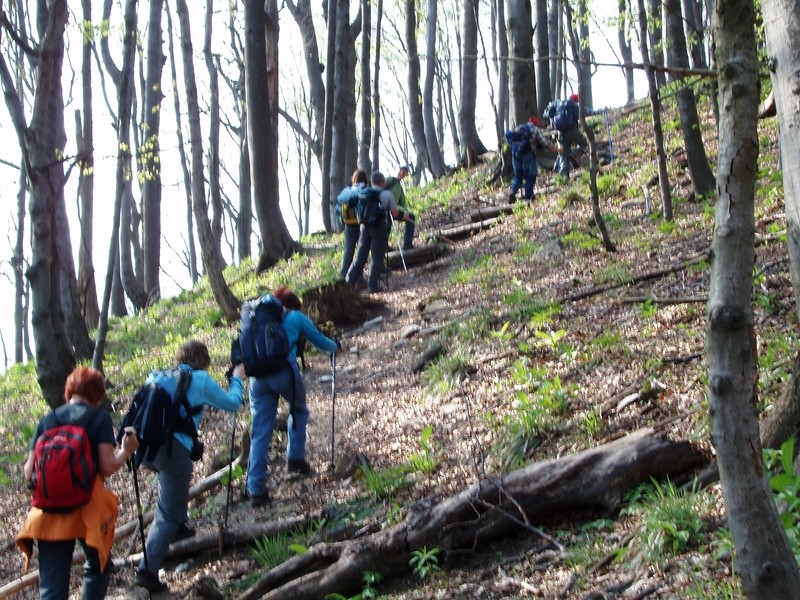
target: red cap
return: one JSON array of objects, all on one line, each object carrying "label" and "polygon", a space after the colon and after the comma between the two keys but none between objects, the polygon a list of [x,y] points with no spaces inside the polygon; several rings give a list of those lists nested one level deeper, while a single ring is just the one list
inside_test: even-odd
[{"label": "red cap", "polygon": [[533,124],[538,127],[540,126],[540,122],[538,118],[535,116],[531,116],[530,118],[529,116],[528,122]]},{"label": "red cap", "polygon": [[576,94],[572,94],[569,98],[570,101],[574,102],[578,102],[579,100],[579,96]]}]

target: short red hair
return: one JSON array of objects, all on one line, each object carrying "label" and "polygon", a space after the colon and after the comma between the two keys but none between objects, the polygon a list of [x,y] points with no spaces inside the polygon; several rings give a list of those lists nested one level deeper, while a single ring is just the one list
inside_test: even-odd
[{"label": "short red hair", "polygon": [[66,380],[64,396],[67,403],[74,396],[79,396],[84,399],[93,406],[98,406],[105,395],[105,381],[103,375],[98,371],[92,368],[86,367],[77,367],[71,373]]},{"label": "short red hair", "polygon": [[302,310],[302,304],[298,296],[287,287],[285,286],[281,286],[276,288],[273,294],[283,305],[287,310]]}]

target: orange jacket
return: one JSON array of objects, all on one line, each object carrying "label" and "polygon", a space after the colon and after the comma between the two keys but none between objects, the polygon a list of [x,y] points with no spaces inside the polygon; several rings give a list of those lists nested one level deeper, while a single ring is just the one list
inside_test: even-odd
[{"label": "orange jacket", "polygon": [[49,541],[61,541],[80,538],[85,539],[87,545],[97,550],[99,555],[101,570],[104,570],[110,555],[118,513],[119,499],[114,493],[105,488],[102,476],[97,476],[90,501],[83,506],[68,513],[45,512],[37,508],[31,508],[25,522],[16,538],[16,543],[26,556],[24,571],[28,571],[29,561],[33,551],[33,541],[38,539]]}]

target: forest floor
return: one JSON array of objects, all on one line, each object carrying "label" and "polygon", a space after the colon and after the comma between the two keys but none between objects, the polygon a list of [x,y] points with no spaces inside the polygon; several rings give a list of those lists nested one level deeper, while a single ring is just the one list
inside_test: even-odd
[{"label": "forest floor", "polygon": [[[315,513],[333,505],[349,507],[351,522],[389,516],[423,498],[452,496],[488,474],[521,465],[510,457],[522,404],[550,389],[554,410],[537,413],[543,421],[526,448],[514,448],[525,463],[565,456],[655,424],[674,440],[689,440],[711,451],[705,394],[705,303],[710,269],[703,257],[710,247],[714,203],[692,198],[690,180],[675,153],[670,160],[676,218],[673,226],[645,213],[641,185],[656,169],[638,150],[649,134],[646,123],[633,120],[614,139],[616,165],[600,170],[607,179],[600,204],[617,252],[607,252],[599,245],[581,169],[566,186],[550,172],[540,173],[534,202],[518,202],[514,213],[469,238],[449,244],[449,253],[428,264],[391,272],[387,290],[372,297],[383,303],[361,320],[383,317],[374,327],[340,327],[345,351],[337,358],[334,458],[363,456],[376,471],[404,464],[421,451],[425,428],[432,427],[431,443],[437,466],[431,474],[419,474],[384,500],[372,501],[369,518],[362,518],[363,499],[370,496],[361,477],[340,478],[330,471],[332,402],[331,369],[328,357],[309,351],[305,376],[311,417],[308,429],[308,456],[316,474],[303,478],[285,474],[285,432],[276,432],[270,452],[272,505],[256,510],[240,499],[243,479],[234,480],[228,526],[243,529],[280,518]],[[643,512],[635,510],[641,489],[615,511],[564,512],[533,524],[558,544],[528,532],[438,557],[441,569],[423,582],[410,568],[405,576],[377,583],[379,597],[401,600],[432,598],[669,598],[738,596],[731,578],[730,557],[711,555],[725,518],[718,486],[710,486],[697,503],[703,529],[687,547],[654,560],[647,555]],[[160,597],[199,597],[198,580],[211,577],[227,597],[237,597],[261,570],[250,544],[220,554],[215,550],[166,563],[161,574],[172,592]],[[785,243],[777,241],[757,245],[758,292],[765,301],[757,304],[757,334],[763,349],[788,326],[793,306]],[[469,210],[507,202],[507,179],[490,189],[476,186],[462,190],[447,206],[426,212],[419,220],[417,245],[442,227],[467,223]],[[215,470],[211,463],[228,455],[231,436],[231,416],[210,412],[203,427],[208,451],[196,480]],[[226,510],[224,486],[191,503],[191,513],[199,536],[216,532]],[[759,235],[774,233],[784,221],[782,201],[759,204],[756,229]],[[113,576],[108,598],[147,598],[146,591],[132,586],[133,570],[126,566]],[[119,525],[135,518],[128,474],[111,479],[122,498]],[[419,374],[412,367],[435,340],[444,344],[446,355]],[[21,560],[9,541],[2,560],[4,582],[18,576]],[[768,401],[779,393],[788,368],[774,368],[761,394]],[[19,510],[6,511],[7,541],[25,515],[26,502],[9,498]],[[153,485],[144,473],[140,484],[145,504]],[[488,165],[472,175],[472,182],[489,179]],[[115,558],[126,554],[128,539],[115,545]],[[34,586],[19,595],[36,598]],[[349,599],[361,589],[340,590]],[[407,338],[409,325],[423,330]],[[237,439],[247,426],[239,418]]]}]

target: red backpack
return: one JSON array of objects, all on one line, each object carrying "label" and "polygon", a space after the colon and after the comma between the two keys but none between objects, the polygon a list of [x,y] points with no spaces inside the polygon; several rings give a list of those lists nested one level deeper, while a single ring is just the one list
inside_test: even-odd
[{"label": "red backpack", "polygon": [[87,429],[98,416],[94,413],[86,427],[72,424],[62,424],[54,412],[45,417],[44,432],[37,438],[34,448],[33,474],[30,486],[32,490],[32,505],[46,511],[66,512],[87,503],[90,499],[97,470],[92,453],[91,445]]}]

